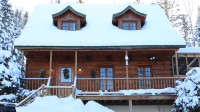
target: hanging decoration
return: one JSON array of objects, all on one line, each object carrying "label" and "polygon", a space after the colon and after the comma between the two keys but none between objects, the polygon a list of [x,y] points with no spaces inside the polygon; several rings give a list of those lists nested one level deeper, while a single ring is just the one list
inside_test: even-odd
[{"label": "hanging decoration", "polygon": [[63,70],[64,78],[67,79],[69,78],[69,70],[67,68]]},{"label": "hanging decoration", "polygon": [[44,68],[43,70],[42,68],[39,73],[40,74],[40,78],[44,78],[45,72]]},{"label": "hanging decoration", "polygon": [[97,77],[96,76],[96,71],[93,69],[90,70],[90,74],[92,77],[93,78]]}]

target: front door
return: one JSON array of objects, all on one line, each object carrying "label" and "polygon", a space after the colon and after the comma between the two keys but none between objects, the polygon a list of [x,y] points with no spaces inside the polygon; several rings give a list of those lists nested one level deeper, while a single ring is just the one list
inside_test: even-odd
[{"label": "front door", "polygon": [[58,75],[57,85],[60,86],[70,86],[73,82],[73,76],[72,67],[68,66],[59,66],[58,69],[59,72]]},{"label": "front door", "polygon": [[140,78],[139,81],[139,88],[142,89],[150,89],[150,85],[151,83],[150,79],[147,79],[151,77],[151,67],[149,66],[139,66],[138,69],[138,77]]},{"label": "front door", "polygon": [[113,76],[113,68],[111,67],[101,67],[100,70],[100,78],[104,78],[100,80],[100,90],[106,90],[110,91],[113,90],[113,78],[112,80]]}]

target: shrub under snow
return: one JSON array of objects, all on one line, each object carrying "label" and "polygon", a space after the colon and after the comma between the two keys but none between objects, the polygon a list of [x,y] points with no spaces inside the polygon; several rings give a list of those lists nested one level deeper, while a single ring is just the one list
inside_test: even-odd
[{"label": "shrub under snow", "polygon": [[198,67],[199,68],[195,68],[187,72],[189,73],[186,74],[186,79],[184,81],[180,81],[176,82],[179,84],[176,87],[177,95],[177,99],[175,101],[175,111],[179,111],[181,110],[185,112],[197,112],[199,101],[200,82],[200,68]]}]

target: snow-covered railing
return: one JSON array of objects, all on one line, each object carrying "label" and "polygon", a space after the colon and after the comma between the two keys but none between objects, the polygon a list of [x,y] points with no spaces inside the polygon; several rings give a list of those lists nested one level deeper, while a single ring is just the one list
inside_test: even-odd
[{"label": "snow-covered railing", "polygon": [[42,90],[45,85],[43,85],[40,87],[34,92],[23,100],[15,106],[17,107],[22,106],[24,106],[33,102],[35,98],[35,97],[40,96],[45,93],[42,92]]},{"label": "snow-covered railing", "polygon": [[[177,77],[152,77],[148,78],[128,78],[128,81],[127,80],[126,78],[77,78],[77,88],[78,90],[87,91],[100,91],[98,90],[107,91],[117,91],[130,89],[161,89],[165,88],[170,87],[174,88],[176,85],[175,81],[177,80]],[[184,78],[179,78],[182,79]],[[126,83],[128,82],[128,84]],[[128,87],[126,86],[128,85]]]},{"label": "snow-covered railing", "polygon": [[72,94],[72,86],[45,86],[43,83],[41,87],[40,87],[34,92],[19,103],[18,102],[17,107],[22,106],[24,106],[28,104],[32,103],[37,96],[42,96],[40,97],[46,96],[55,95],[59,97],[60,98],[70,96],[68,95]]},{"label": "snow-covered railing", "polygon": [[[38,89],[42,84],[45,84],[46,85],[49,79],[50,78],[23,78],[24,82],[23,88],[25,89],[34,90]],[[49,83],[50,85],[50,82]]]},{"label": "snow-covered railing", "polygon": [[50,76],[48,79],[47,86],[50,86],[51,78]]}]

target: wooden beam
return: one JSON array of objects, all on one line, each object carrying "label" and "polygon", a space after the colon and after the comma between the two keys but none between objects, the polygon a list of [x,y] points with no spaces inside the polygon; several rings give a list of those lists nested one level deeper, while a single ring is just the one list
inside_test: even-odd
[{"label": "wooden beam", "polygon": [[189,67],[197,60],[197,56],[188,66]]},{"label": "wooden beam", "polygon": [[173,75],[175,75],[174,68],[174,61],[172,56],[172,69]]},{"label": "wooden beam", "polygon": [[77,76],[77,49],[75,52],[75,76]]},{"label": "wooden beam", "polygon": [[24,74],[23,73],[24,61],[24,51],[22,51],[21,56],[21,73],[23,78],[25,78]]},{"label": "wooden beam", "polygon": [[187,71],[189,70],[188,67],[188,59],[186,54],[185,60],[186,59]]},{"label": "wooden beam", "polygon": [[200,68],[200,58],[198,58],[199,66]]},{"label": "wooden beam", "polygon": [[129,68],[127,60],[128,61],[128,59],[127,59],[126,58],[128,58],[128,53],[127,49],[125,52],[125,60],[126,62],[125,61],[126,65],[126,74],[127,86],[127,91],[129,89],[129,85],[128,76],[129,78],[128,73],[128,66]]},{"label": "wooden beam", "polygon": [[176,64],[176,72],[177,78],[179,81],[179,75],[178,62],[177,50],[175,50],[175,54]]},{"label": "wooden beam", "polygon": [[51,77],[52,73],[51,75],[52,63],[52,50],[50,50],[50,59],[49,72],[49,77]]},{"label": "wooden beam", "polygon": [[132,105],[132,101],[133,100],[129,99],[129,112],[133,112]]},{"label": "wooden beam", "polygon": [[120,95],[87,95],[79,96],[78,94],[77,98],[84,100],[127,100],[131,99],[135,101],[136,99],[136,101],[139,100],[168,100],[172,99],[173,100],[177,98],[178,97],[174,94],[167,94],[169,95],[165,94],[166,95],[162,94],[164,95],[122,95],[124,96]]}]

